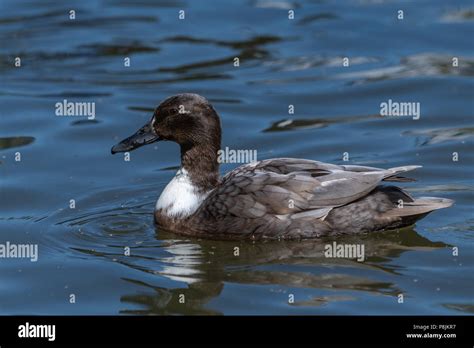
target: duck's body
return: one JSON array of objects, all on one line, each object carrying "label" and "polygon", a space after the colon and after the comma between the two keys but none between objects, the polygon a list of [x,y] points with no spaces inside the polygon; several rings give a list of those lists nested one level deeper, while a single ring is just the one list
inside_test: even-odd
[{"label": "duck's body", "polygon": [[155,213],[155,221],[166,229],[183,234],[224,239],[237,239],[248,238],[257,239],[312,238],[330,235],[351,234],[397,228],[410,225],[431,211],[452,205],[450,200],[435,198],[426,198],[414,199],[401,189],[393,186],[380,186],[382,181],[402,181],[398,174],[417,168],[418,166],[400,167],[386,170],[376,168],[356,166],[340,166],[302,159],[281,158],[261,161],[241,166],[226,174],[215,188],[207,192],[201,192],[198,188],[193,186],[189,173],[182,169],[165,189],[157,202]]},{"label": "duck's body", "polygon": [[[405,166],[385,170],[371,167],[329,164],[305,159],[283,158],[265,160],[240,166],[220,178],[217,157],[220,146],[220,123],[216,112],[204,98],[193,94],[183,94],[169,98],[158,107],[151,122],[129,138],[114,147],[112,152],[127,151],[147,143],[163,139],[175,141],[181,145],[181,168],[162,193],[156,204],[155,222],[163,228],[180,234],[219,239],[255,239],[314,238],[330,235],[363,233],[407,226],[434,210],[451,206],[452,200],[429,197],[415,199],[399,188],[392,186],[381,186],[382,181],[409,181],[399,175],[420,166]],[[181,109],[186,112],[174,112]]]}]

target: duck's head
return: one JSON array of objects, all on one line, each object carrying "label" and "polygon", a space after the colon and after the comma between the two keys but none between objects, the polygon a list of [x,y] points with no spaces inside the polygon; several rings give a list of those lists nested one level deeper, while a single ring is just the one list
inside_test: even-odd
[{"label": "duck's head", "polygon": [[131,151],[141,146],[163,140],[174,141],[180,145],[182,152],[197,146],[211,149],[214,151],[220,147],[221,131],[219,117],[210,103],[203,97],[196,94],[180,94],[168,98],[159,105],[155,110],[151,120],[132,135],[113,146],[111,150],[112,154]]}]

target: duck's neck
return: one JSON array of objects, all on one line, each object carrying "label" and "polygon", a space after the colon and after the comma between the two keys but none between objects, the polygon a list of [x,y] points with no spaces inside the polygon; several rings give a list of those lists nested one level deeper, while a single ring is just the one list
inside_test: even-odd
[{"label": "duck's neck", "polygon": [[219,174],[218,151],[220,147],[220,139],[216,139],[216,141],[212,143],[204,145],[181,145],[181,166],[186,172],[190,180],[199,192],[204,193],[208,192],[215,188],[219,181]]},{"label": "duck's neck", "polygon": [[185,218],[191,215],[198,209],[209,194],[217,185],[219,181],[219,164],[217,160],[217,146],[196,146],[188,147],[181,145],[181,167],[175,176],[162,192],[156,204],[156,213],[155,217],[159,223],[161,220]]}]

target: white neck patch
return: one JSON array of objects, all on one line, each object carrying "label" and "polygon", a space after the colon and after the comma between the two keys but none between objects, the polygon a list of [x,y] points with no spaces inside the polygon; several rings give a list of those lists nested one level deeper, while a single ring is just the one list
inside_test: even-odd
[{"label": "white neck patch", "polygon": [[200,194],[197,189],[192,183],[187,172],[183,167],[176,174],[174,178],[167,185],[160,196],[156,204],[156,211],[161,210],[166,215],[170,217],[186,217],[192,215],[198,208],[208,195],[208,193]]}]

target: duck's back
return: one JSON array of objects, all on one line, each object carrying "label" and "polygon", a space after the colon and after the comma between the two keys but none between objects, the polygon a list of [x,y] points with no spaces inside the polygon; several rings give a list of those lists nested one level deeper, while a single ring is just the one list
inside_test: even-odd
[{"label": "duck's back", "polygon": [[172,228],[176,232],[212,238],[245,239],[313,238],[328,235],[361,233],[402,227],[412,224],[418,219],[433,210],[450,206],[451,200],[430,197],[414,199],[401,189],[393,186],[380,186],[381,181],[405,181],[409,180],[398,175],[419,166],[409,166],[387,169],[358,166],[340,166],[310,160],[287,158],[279,158],[252,163],[238,167],[224,176],[221,183],[213,190],[194,214],[182,221],[174,222]]}]

